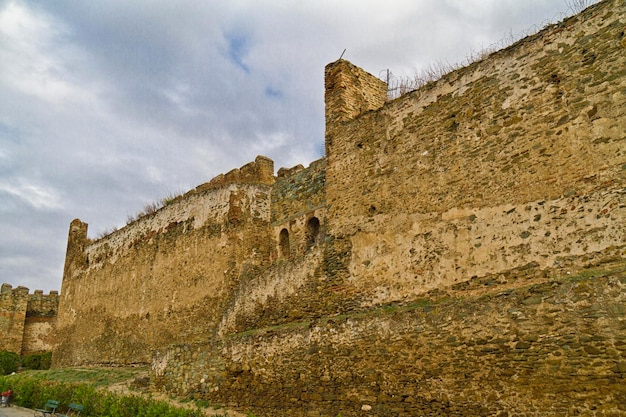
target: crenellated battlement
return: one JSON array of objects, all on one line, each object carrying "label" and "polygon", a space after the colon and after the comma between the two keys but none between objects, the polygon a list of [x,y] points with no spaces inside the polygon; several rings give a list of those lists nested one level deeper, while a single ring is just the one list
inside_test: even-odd
[{"label": "crenellated battlement", "polygon": [[9,284],[5,283],[0,287],[0,331],[4,335],[0,340],[0,350],[5,350],[21,354],[37,353],[51,350],[51,344],[49,338],[58,313],[59,297],[58,291],[52,291],[48,294],[44,294],[42,290],[35,290],[31,295],[28,288],[21,286],[14,288]]},{"label": "crenellated battlement", "polygon": [[[0,287],[0,297],[6,300],[21,300],[24,299],[30,304],[34,306],[49,303],[58,303],[59,294],[57,290],[51,290],[48,294],[44,294],[43,290],[34,290],[32,294],[28,288],[23,286],[19,286],[15,288],[10,284],[4,282]],[[14,303],[13,301],[9,303]]]},{"label": "crenellated battlement", "polygon": [[27,317],[56,317],[58,311],[59,297],[58,291],[52,291],[48,294],[44,294],[42,290],[35,290],[33,294],[30,294],[27,309]]}]

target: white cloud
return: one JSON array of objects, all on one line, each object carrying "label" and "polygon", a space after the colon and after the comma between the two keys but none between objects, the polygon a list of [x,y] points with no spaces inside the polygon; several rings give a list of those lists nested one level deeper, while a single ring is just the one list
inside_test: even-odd
[{"label": "white cloud", "polygon": [[17,89],[25,94],[31,95],[51,104],[58,105],[67,100],[82,101],[91,100],[91,92],[67,79],[72,70],[68,66],[67,58],[79,52],[68,47],[65,41],[69,32],[62,23],[52,17],[36,11],[19,2],[11,1],[0,10],[0,63],[0,81],[7,88]]},{"label": "white cloud", "polygon": [[55,190],[49,187],[33,184],[12,185],[4,183],[0,183],[0,193],[5,193],[18,198],[34,208],[40,210],[52,210],[62,208],[61,198]]}]

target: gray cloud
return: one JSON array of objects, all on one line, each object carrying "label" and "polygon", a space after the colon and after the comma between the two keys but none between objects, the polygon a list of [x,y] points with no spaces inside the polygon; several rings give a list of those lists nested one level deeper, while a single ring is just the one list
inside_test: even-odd
[{"label": "gray cloud", "polygon": [[42,2],[10,0],[0,2],[0,213],[0,281],[36,289],[60,289],[68,225],[76,216],[90,224],[90,237],[103,230],[121,226],[145,204],[191,188],[263,154],[273,159],[277,167],[307,164],[323,155],[323,68],[346,50],[345,58],[377,75],[390,68],[395,75],[411,75],[433,62],[460,62],[469,54],[539,25],[562,18],[567,5],[559,1],[527,0],[357,1],[240,1],[226,2],[189,0],[173,2],[123,1],[110,0],[95,2],[68,1]]}]

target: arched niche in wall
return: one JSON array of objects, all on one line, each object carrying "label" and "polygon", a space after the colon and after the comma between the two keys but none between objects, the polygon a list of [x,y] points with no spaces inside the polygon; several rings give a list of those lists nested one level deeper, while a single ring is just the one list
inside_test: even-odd
[{"label": "arched niche in wall", "polygon": [[319,239],[320,227],[320,220],[316,217],[312,217],[307,221],[306,228],[306,247],[308,248],[318,243]]},{"label": "arched niche in wall", "polygon": [[280,231],[279,236],[279,253],[281,258],[288,258],[290,255],[290,247],[289,234],[288,229],[284,228]]}]

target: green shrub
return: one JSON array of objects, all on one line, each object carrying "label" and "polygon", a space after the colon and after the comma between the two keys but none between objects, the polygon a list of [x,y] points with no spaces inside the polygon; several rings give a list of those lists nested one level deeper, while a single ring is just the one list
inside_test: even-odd
[{"label": "green shrub", "polygon": [[41,353],[40,364],[40,368],[38,368],[42,370],[46,370],[50,369],[52,360],[52,352],[46,352],[42,354]]},{"label": "green shrub", "polygon": [[50,368],[51,363],[52,353],[47,351],[46,353],[29,355],[22,357],[21,362],[23,367],[27,369],[36,370],[46,370]]},{"label": "green shrub", "polygon": [[105,390],[99,389],[87,384],[51,381],[37,378],[25,373],[0,377],[0,390],[12,389],[14,393],[14,403],[27,408],[42,408],[48,399],[54,399],[60,401],[59,411],[63,412],[71,402],[83,405],[85,407],[80,417],[100,416],[117,417],[199,417],[203,415],[199,409],[191,410],[175,407],[165,402],[134,395],[126,395],[122,396],[113,394]]},{"label": "green shrub", "polygon": [[36,370],[40,369],[41,363],[41,356],[39,355],[28,355],[23,357],[22,357],[21,361],[23,369],[24,368],[29,369]]},{"label": "green shrub", "polygon": [[21,361],[19,355],[13,352],[4,351],[0,351],[0,375],[7,375],[17,371]]}]

